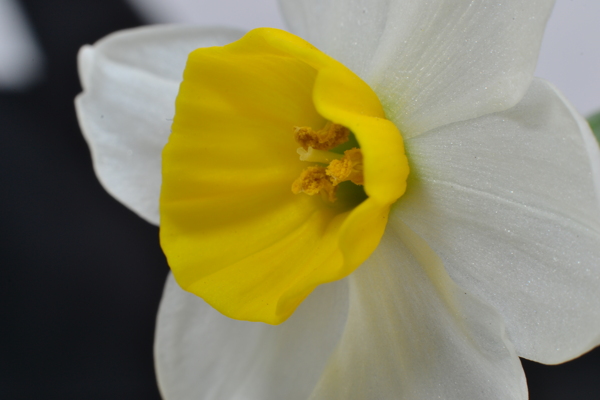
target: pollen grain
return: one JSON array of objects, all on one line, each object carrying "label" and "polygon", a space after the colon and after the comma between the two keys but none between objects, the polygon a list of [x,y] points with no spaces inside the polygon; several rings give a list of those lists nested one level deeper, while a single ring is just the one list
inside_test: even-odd
[{"label": "pollen grain", "polygon": [[329,150],[339,145],[348,141],[350,133],[349,129],[341,125],[330,122],[328,122],[321,130],[314,130],[310,127],[294,127],[294,138],[306,151],[311,147],[318,150]]},{"label": "pollen grain", "polygon": [[360,185],[364,185],[363,164],[363,158],[361,150],[357,148],[353,148],[344,152],[344,156],[340,159],[331,161],[331,162],[326,169],[326,173],[330,178],[334,186],[336,186],[340,183],[349,180],[355,184]]},{"label": "pollen grain", "polygon": [[324,199],[330,202],[334,202],[337,199],[335,194],[337,187],[332,182],[329,176],[327,175],[325,167],[317,166],[311,166],[302,171],[301,175],[292,183],[292,192],[295,194],[304,193],[310,195],[314,195],[320,193]]}]

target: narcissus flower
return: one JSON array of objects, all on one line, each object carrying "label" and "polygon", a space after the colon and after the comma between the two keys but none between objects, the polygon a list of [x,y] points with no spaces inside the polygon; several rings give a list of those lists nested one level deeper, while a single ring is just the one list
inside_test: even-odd
[{"label": "narcissus flower", "polygon": [[547,363],[564,362],[598,345],[600,327],[600,152],[587,124],[549,82],[532,78],[540,40],[553,1],[337,1],[285,0],[281,3],[293,33],[263,28],[243,35],[232,30],[185,27],[150,27],[115,34],[80,52],[80,71],[84,92],[77,99],[78,118],[91,149],[98,175],[108,191],[147,220],[161,225],[161,242],[173,272],[166,285],[157,324],[156,363],[161,392],[168,399],[527,399],[526,382],[517,356]]}]

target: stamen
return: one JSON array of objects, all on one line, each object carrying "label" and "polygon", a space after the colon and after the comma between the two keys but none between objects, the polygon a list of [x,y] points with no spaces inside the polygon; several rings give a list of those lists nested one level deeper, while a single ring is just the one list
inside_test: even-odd
[{"label": "stamen", "polygon": [[333,185],[329,177],[328,176],[324,167],[316,166],[306,168],[301,174],[300,177],[295,180],[292,186],[292,192],[295,194],[304,193],[309,195],[313,195],[320,193],[323,198],[328,201],[333,202],[336,200],[335,194],[337,187]]},{"label": "stamen", "polygon": [[349,180],[358,185],[363,185],[364,181],[363,168],[363,158],[361,150],[357,148],[353,148],[344,152],[344,156],[338,160],[333,160],[326,169],[326,173],[331,179],[332,184],[336,186],[341,182]]},{"label": "stamen", "polygon": [[302,148],[298,148],[297,152],[300,156],[300,160],[303,161],[320,163],[324,164],[328,164],[332,161],[337,159],[341,159],[344,155],[327,151],[313,149],[312,147],[308,147],[308,151]]},{"label": "stamen", "polygon": [[336,201],[336,192],[339,184],[348,180],[358,185],[362,185],[364,181],[363,174],[363,157],[360,149],[356,148],[345,151],[344,155],[327,151],[349,140],[350,130],[341,125],[329,122],[321,129],[316,131],[309,127],[294,127],[294,134],[296,141],[303,147],[296,149],[301,161],[328,164],[327,167],[317,166],[312,166],[305,169],[292,185],[293,194],[304,193],[310,195],[320,194],[324,200],[332,202]]},{"label": "stamen", "polygon": [[311,147],[318,150],[329,150],[347,141],[350,134],[350,130],[344,126],[330,122],[329,122],[321,129],[316,131],[309,127],[294,127],[294,136],[296,141],[306,150],[307,150]]}]

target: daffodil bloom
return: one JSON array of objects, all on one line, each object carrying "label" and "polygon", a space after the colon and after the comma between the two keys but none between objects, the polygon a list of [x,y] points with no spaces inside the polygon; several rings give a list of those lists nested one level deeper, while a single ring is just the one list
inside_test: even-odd
[{"label": "daffodil bloom", "polygon": [[77,99],[78,118],[91,149],[98,176],[110,193],[151,223],[161,224],[161,243],[175,276],[168,279],[158,317],[155,350],[158,382],[165,399],[527,399],[526,383],[518,356],[546,363],[565,362],[598,345],[600,330],[600,152],[587,124],[551,84],[532,77],[543,29],[553,1],[382,1],[282,0],[281,4],[293,34],[265,28],[247,33],[190,27],[151,27],[114,34],[81,51],[79,61],[84,92]]},{"label": "daffodil bloom", "polygon": [[[377,246],[385,228],[390,206],[404,193],[409,170],[401,135],[395,125],[387,119],[378,98],[368,85],[344,66],[294,35],[278,30],[265,28],[252,31],[238,41],[227,46],[196,50],[190,55],[177,101],[171,137],[163,152],[163,180],[160,204],[161,242],[175,278],[182,287],[199,296],[229,317],[277,324],[286,320],[317,285],[343,278],[364,262]],[[350,142],[351,131],[359,147],[335,151]]]}]

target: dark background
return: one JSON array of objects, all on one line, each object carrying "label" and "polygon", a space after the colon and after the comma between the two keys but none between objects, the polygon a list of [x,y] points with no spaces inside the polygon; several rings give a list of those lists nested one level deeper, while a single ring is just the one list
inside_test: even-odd
[{"label": "dark background", "polygon": [[[0,399],[158,399],[152,357],[154,323],[163,285],[168,269],[158,243],[158,230],[133,214],[106,193],[95,178],[88,150],[77,124],[72,100],[80,89],[76,67],[76,53],[82,45],[94,42],[112,31],[137,26],[143,22],[120,0],[23,0],[22,4],[32,24],[46,56],[45,78],[37,85],[21,93],[0,92],[0,251]],[[561,366],[545,366],[527,361],[523,362],[529,383],[531,400],[566,399],[596,400],[600,398],[600,349]]]}]

